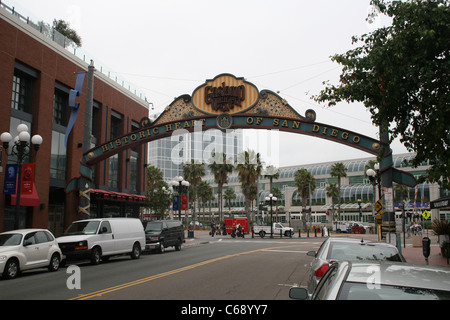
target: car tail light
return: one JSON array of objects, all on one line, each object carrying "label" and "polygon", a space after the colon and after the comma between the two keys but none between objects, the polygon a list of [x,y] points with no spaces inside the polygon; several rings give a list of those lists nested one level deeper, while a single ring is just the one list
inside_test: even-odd
[{"label": "car tail light", "polygon": [[326,272],[329,268],[329,264],[327,263],[326,263],[322,265],[315,271],[314,276],[319,277],[317,278],[321,278]]}]

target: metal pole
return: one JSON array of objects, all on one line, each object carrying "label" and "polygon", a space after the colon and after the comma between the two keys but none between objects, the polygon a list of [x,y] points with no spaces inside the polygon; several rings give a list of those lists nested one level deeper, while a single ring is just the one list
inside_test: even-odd
[{"label": "metal pole", "polygon": [[[93,102],[94,88],[94,73],[95,69],[93,60],[91,60],[91,63],[88,68],[88,75],[86,97],[84,124],[83,149],[83,153],[87,152],[91,148],[90,143],[91,145],[92,117]],[[90,217],[90,187],[91,179],[87,178],[83,173],[80,177],[80,191],[78,214],[79,219],[86,219]],[[83,165],[85,170],[91,171],[90,167]]]}]

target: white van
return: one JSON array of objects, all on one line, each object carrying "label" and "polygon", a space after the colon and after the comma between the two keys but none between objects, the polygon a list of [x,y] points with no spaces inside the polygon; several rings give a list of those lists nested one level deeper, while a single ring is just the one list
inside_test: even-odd
[{"label": "white van", "polygon": [[107,261],[110,256],[125,254],[130,254],[132,259],[139,259],[141,251],[145,249],[145,234],[142,223],[139,219],[129,218],[101,218],[99,219],[92,219],[76,221],[69,226],[64,235],[57,239],[60,249],[67,260],[73,260],[90,259],[92,264],[97,264],[101,261]]}]

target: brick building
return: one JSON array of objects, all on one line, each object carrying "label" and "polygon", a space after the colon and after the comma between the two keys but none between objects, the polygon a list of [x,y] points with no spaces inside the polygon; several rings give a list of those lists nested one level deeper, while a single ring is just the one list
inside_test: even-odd
[{"label": "brick building", "polygon": [[[76,73],[88,70],[88,64],[42,33],[33,24],[2,4],[0,10],[0,132],[10,132],[14,138],[17,133],[17,124],[24,123],[28,125],[31,136],[38,134],[43,137],[43,143],[37,153],[32,150],[29,158],[24,160],[35,164],[35,183],[37,194],[27,197],[34,197],[31,202],[25,196],[21,196],[20,215],[16,217],[13,196],[3,194],[4,169],[6,164],[16,162],[17,158],[8,154],[5,149],[1,149],[0,190],[0,232],[12,229],[17,218],[19,227],[48,228],[59,236],[66,226],[78,218],[78,191],[69,192],[65,189],[68,182],[80,176],[80,162],[82,157],[87,81],[85,80],[81,96],[76,99],[80,106],[77,120],[68,140],[67,149],[63,143],[71,110],[68,104],[69,91],[75,87]],[[104,216],[139,216],[139,211],[145,191],[145,173],[147,148],[145,144],[126,150],[93,166],[93,179],[91,195],[91,217]],[[148,103],[123,87],[99,71],[95,71],[93,112],[92,117],[92,134],[91,147],[98,143],[103,143],[131,131],[137,130],[141,119],[148,116]]]}]

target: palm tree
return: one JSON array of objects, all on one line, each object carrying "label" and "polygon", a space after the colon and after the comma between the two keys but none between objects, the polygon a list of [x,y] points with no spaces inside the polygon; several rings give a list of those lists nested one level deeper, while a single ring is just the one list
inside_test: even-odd
[{"label": "palm tree", "polygon": [[316,187],[316,182],[314,178],[310,172],[303,168],[298,170],[295,174],[294,179],[295,185],[297,186],[297,190],[300,194],[302,201],[302,206],[303,208],[302,213],[302,217],[303,229],[306,230],[306,210],[307,200],[312,193]]},{"label": "palm tree", "polygon": [[279,175],[278,168],[275,167],[271,165],[267,167],[266,168],[263,172],[263,176],[266,178],[269,178],[270,193],[274,194],[273,193],[272,184],[273,179],[278,179],[279,177]]},{"label": "palm tree", "polygon": [[228,174],[233,171],[234,166],[230,163],[232,160],[227,161],[226,154],[222,152],[219,152],[214,154],[213,158],[209,159],[209,163],[208,167],[214,175],[214,179],[218,186],[218,203],[219,221],[222,221],[223,217],[222,210],[223,205],[222,196],[222,189],[224,184],[228,182]]},{"label": "palm tree", "polygon": [[340,220],[340,216],[341,210],[340,212],[341,198],[340,194],[341,186],[341,177],[345,177],[347,176],[346,171],[347,169],[342,162],[338,162],[331,166],[331,168],[330,175],[333,177],[337,177],[338,179],[338,190],[339,194],[338,199],[338,216]]},{"label": "palm tree", "polygon": [[250,150],[238,154],[237,159],[236,171],[238,172],[239,179],[241,183],[242,192],[246,200],[246,212],[248,220],[250,221],[250,212],[251,202],[256,196],[256,188],[257,178],[261,175],[262,169],[262,163],[260,158],[260,154]]},{"label": "palm tree", "polygon": [[196,163],[193,158],[192,160],[191,158],[191,162],[183,164],[183,175],[185,179],[186,180],[190,183],[190,187],[192,187],[193,195],[193,220],[196,221],[196,210],[195,201],[197,201],[197,187],[200,182],[202,177],[205,175],[205,171],[204,164],[202,163]]},{"label": "palm tree", "polygon": [[198,197],[202,200],[203,212],[203,218],[205,215],[205,205],[210,199],[214,197],[213,193],[213,189],[210,184],[206,181],[201,181],[198,186]]},{"label": "palm tree", "polygon": [[231,212],[231,200],[232,200],[236,199],[236,195],[234,189],[230,188],[226,188],[224,194],[224,199],[227,200],[229,209]]},{"label": "palm tree", "polygon": [[335,199],[337,199],[339,195],[339,192],[337,187],[335,183],[330,183],[326,188],[326,193],[328,197],[331,197],[332,201],[332,210],[331,219],[331,223],[333,223],[334,207],[335,203]]}]

